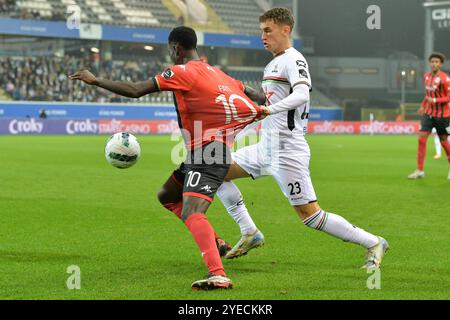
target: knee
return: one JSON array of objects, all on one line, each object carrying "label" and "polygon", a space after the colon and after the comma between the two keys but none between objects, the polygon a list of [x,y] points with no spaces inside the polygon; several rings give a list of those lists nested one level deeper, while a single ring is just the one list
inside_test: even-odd
[{"label": "knee", "polygon": [[311,203],[303,205],[294,206],[294,208],[296,211],[300,219],[303,221],[307,219],[315,214],[321,210],[321,209],[317,202],[313,202],[315,203]]},{"label": "knee", "polygon": [[165,188],[161,188],[157,194],[158,201],[163,205],[169,202],[168,199],[168,193],[166,189]]},{"label": "knee", "polygon": [[210,205],[210,202],[201,198],[191,197],[187,197],[183,199],[183,205],[181,214],[181,218],[184,222],[185,221],[192,215],[197,214],[206,214],[207,211]]},{"label": "knee", "polygon": [[184,222],[187,220],[192,213],[184,212],[182,212],[181,215],[181,220]]},{"label": "knee", "polygon": [[181,220],[184,222],[193,214],[200,210],[196,210],[188,203],[183,203],[183,208],[181,214]]}]

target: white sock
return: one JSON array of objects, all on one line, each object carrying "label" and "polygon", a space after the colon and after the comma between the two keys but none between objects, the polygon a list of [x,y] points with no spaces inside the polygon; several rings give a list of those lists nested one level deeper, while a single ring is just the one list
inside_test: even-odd
[{"label": "white sock", "polygon": [[308,218],[303,221],[306,226],[318,230],[323,231],[340,239],[361,245],[367,248],[372,247],[377,244],[379,240],[378,237],[363,230],[351,224],[345,219],[338,215],[320,210]]},{"label": "white sock", "polygon": [[434,141],[435,145],[436,155],[441,156],[441,145],[439,137],[436,133],[434,136]]},{"label": "white sock", "polygon": [[242,235],[254,233],[257,229],[257,228],[250,215],[246,207],[241,193],[237,186],[233,182],[229,181],[230,182],[225,181],[217,190],[217,195],[228,212],[239,226]]}]

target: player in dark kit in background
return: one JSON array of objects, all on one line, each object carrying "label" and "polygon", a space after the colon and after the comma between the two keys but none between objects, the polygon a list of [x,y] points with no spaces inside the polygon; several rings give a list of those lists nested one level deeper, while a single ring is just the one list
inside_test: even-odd
[{"label": "player in dark kit in background", "polygon": [[208,269],[208,277],[192,283],[192,289],[199,290],[222,288],[232,288],[232,282],[225,274],[216,243],[214,230],[207,220],[205,214],[218,188],[222,183],[230,167],[231,161],[229,146],[233,143],[236,130],[254,121],[262,115],[262,110],[245,95],[243,84],[239,81],[231,78],[218,69],[201,61],[197,52],[197,38],[194,30],[187,27],[176,27],[169,35],[169,53],[175,65],[148,81],[136,83],[111,81],[97,78],[87,70],[80,71],[69,77],[73,80],[81,80],[88,84],[104,88],[120,95],[135,98],[157,91],[173,91],[176,105],[179,126],[182,130],[188,152],[187,160],[166,181],[158,195],[160,202],[182,220],[193,235]]},{"label": "player in dark kit in background", "polygon": [[[435,128],[440,140],[442,146],[446,153],[450,164],[450,144],[447,139],[450,132],[450,77],[444,72],[441,69],[445,59],[444,55],[440,53],[432,53],[429,58],[431,71],[424,74],[424,81],[426,94],[418,113],[422,115],[421,126],[419,133],[417,160],[417,169],[407,177],[411,179],[425,178],[425,174],[423,169],[424,165],[427,140],[433,128]],[[450,179],[450,170],[447,178]]]}]

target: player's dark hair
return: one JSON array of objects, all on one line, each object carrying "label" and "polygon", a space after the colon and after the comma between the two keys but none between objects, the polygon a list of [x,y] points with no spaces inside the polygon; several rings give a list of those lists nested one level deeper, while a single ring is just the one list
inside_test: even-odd
[{"label": "player's dark hair", "polygon": [[282,25],[288,25],[291,29],[292,32],[294,25],[294,18],[290,10],[286,8],[274,8],[267,11],[262,15],[259,18],[259,22],[264,22],[268,20],[273,20],[275,24]]},{"label": "player's dark hair", "polygon": [[441,53],[437,52],[433,52],[429,57],[429,61],[430,63],[432,58],[436,58],[440,59],[441,63],[444,63],[445,59],[445,55]]},{"label": "player's dark hair", "polygon": [[170,32],[168,40],[170,42],[176,43],[178,44],[186,50],[189,50],[196,49],[197,45],[197,37],[195,32],[192,28],[184,26],[180,26],[175,28]]}]

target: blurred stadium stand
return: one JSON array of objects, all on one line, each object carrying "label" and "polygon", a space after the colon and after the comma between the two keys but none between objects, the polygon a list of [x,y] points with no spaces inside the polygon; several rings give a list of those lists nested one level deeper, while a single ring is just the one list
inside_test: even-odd
[{"label": "blurred stadium stand", "polygon": [[231,34],[234,32],[223,19],[210,5],[209,1],[199,0],[160,0],[176,18],[178,24],[189,26],[199,31],[220,33],[225,34]]},{"label": "blurred stadium stand", "polygon": [[[145,96],[137,100],[121,97],[102,89],[85,85],[81,82],[68,80],[66,76],[82,68],[87,68],[99,76],[120,81],[143,81],[162,71],[167,66],[159,62],[162,58],[151,61],[107,61],[100,63],[93,62],[87,59],[67,55],[63,58],[53,57],[0,57],[0,72],[3,76],[0,80],[0,88],[4,89],[0,94],[0,100],[53,101],[86,102],[98,102],[103,103],[107,102],[160,103],[173,103],[172,93],[164,92]],[[231,76],[242,81],[247,85],[256,88],[260,88],[263,72],[262,68],[228,67],[223,70]],[[314,89],[311,94],[312,106],[334,107],[338,106],[319,90]]]},{"label": "blurred stadium stand", "polygon": [[[234,77],[253,87],[260,87],[263,67],[272,57],[260,45],[259,16],[271,6],[294,6],[295,2],[286,0],[75,0],[80,9],[81,22],[99,24],[98,28],[81,28],[79,33],[70,33],[65,23],[72,0],[0,0],[0,71],[3,76],[0,80],[0,100],[28,100],[92,102],[136,102],[136,100],[124,98],[65,80],[67,74],[81,67],[89,68],[99,75],[116,80],[144,80],[165,68],[169,60],[166,51],[166,41],[169,29],[182,24],[194,27],[197,31],[201,31],[199,52],[210,64],[218,66]],[[392,120],[400,115],[407,120],[417,118],[415,110],[423,97],[422,75],[429,67],[419,55],[391,47],[382,55],[375,54],[357,55],[341,53],[343,46],[335,46],[334,42],[324,41],[330,28],[322,28],[326,31],[316,30],[317,40],[313,37],[304,36],[294,39],[295,46],[308,58],[314,88],[311,94],[312,106],[342,107],[345,120],[366,120],[372,113],[380,120]],[[171,93],[161,93],[140,98],[139,103],[173,103]],[[332,50],[324,50],[324,43],[332,43]],[[315,26],[316,20],[311,18],[311,26]],[[450,65],[448,61],[443,70],[448,70]],[[381,33],[372,32],[372,37]],[[384,42],[376,40],[369,43]]]},{"label": "blurred stadium stand", "polygon": [[[143,44],[136,44],[101,41],[79,40],[32,37],[18,37],[6,35],[0,41],[0,86],[0,100],[31,101],[103,102],[144,103],[173,103],[171,92],[148,95],[137,100],[120,97],[101,89],[91,87],[79,82],[68,81],[67,75],[81,68],[86,68],[101,77],[124,81],[143,81],[168,67],[164,44],[151,45],[156,49],[150,53],[142,54]],[[189,25],[200,31],[242,35],[257,35],[256,40],[259,44],[259,17],[270,4],[265,0],[140,0],[77,0],[76,4],[80,7],[81,22],[104,25],[113,25],[126,28],[131,27],[143,28],[170,29],[179,24]],[[213,46],[205,46],[202,54],[209,59],[209,63],[216,65],[235,78],[254,88],[260,88],[263,72],[263,66],[270,58],[262,49],[254,50],[222,48],[215,50]],[[29,20],[66,21],[68,8],[75,1],[71,0],[0,0],[0,17]],[[337,107],[336,103],[328,96],[328,92],[319,87],[315,87],[311,95],[313,106]],[[313,53],[313,39],[306,37],[303,42],[303,53]],[[100,53],[95,60],[89,51],[90,47],[100,48]]]},{"label": "blurred stadium stand", "polygon": [[[130,26],[171,28],[177,23],[176,19],[170,11],[159,1],[133,0],[124,1],[118,0],[86,0],[82,1],[75,1],[81,10],[81,18],[83,22],[97,24],[106,24]],[[59,21],[65,21],[66,17],[67,7],[75,2],[71,0],[24,0],[20,1],[0,0],[0,15],[8,16],[12,18],[31,19],[37,19]]]},{"label": "blurred stadium stand", "polygon": [[[84,23],[120,25],[132,27],[150,27],[171,28],[176,25],[181,24],[190,25],[202,31],[243,34],[259,34],[259,17],[263,12],[262,8],[253,0],[230,0],[226,1],[216,0],[203,1],[199,0],[193,1],[186,0],[182,1],[164,0],[159,1],[133,0],[124,1],[118,0],[82,0],[75,3],[81,8],[81,18]],[[61,21],[66,21],[67,7],[74,3],[74,0],[0,0],[0,15],[13,18]],[[202,14],[207,21],[203,23],[197,20],[201,10],[194,9],[204,7],[206,11]],[[185,8],[189,5],[189,9]]]},{"label": "blurred stadium stand", "polygon": [[162,92],[156,95],[149,95],[137,100],[120,97],[102,89],[85,85],[78,81],[69,81],[66,76],[82,68],[88,68],[101,77],[124,81],[142,81],[153,76],[164,68],[160,62],[154,61],[134,61],[130,62],[116,61],[108,61],[98,64],[85,59],[66,55],[64,58],[52,57],[30,57],[26,58],[14,57],[0,57],[0,74],[4,75],[0,79],[0,87],[4,88],[3,97],[0,91],[0,99],[4,100],[47,101],[92,102],[136,102],[149,103],[153,102],[164,103],[172,102],[171,92]]},{"label": "blurred stadium stand", "polygon": [[233,29],[235,33],[246,34],[251,34],[260,35],[260,30],[254,26],[259,26],[259,17],[264,11],[256,4],[254,0],[229,0],[225,1],[219,0],[209,0],[208,2],[229,26]]}]

